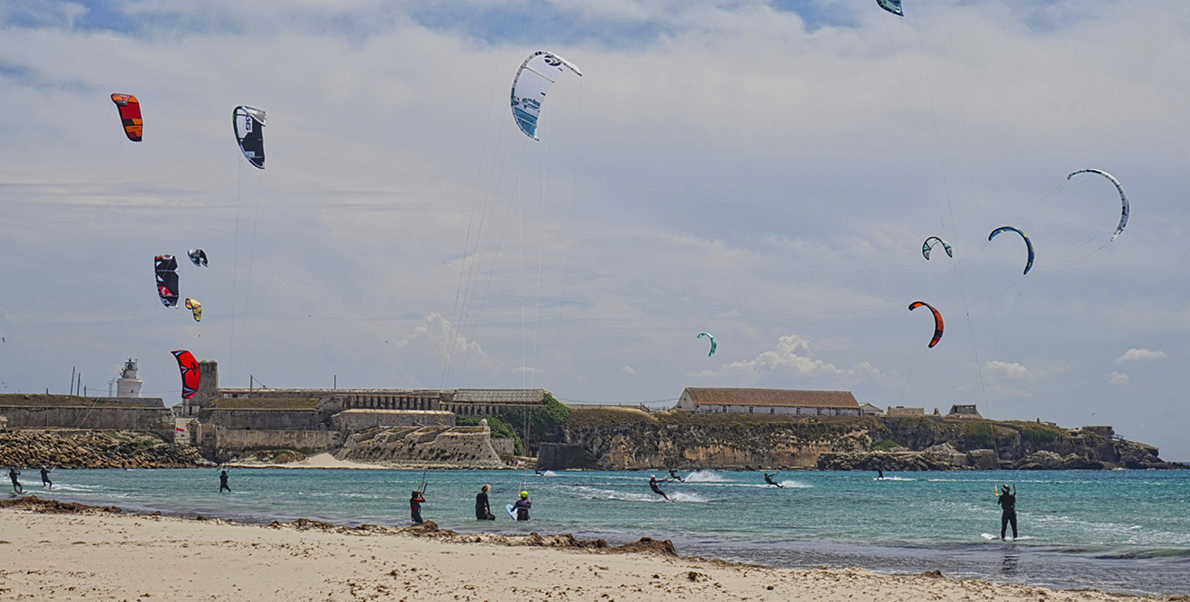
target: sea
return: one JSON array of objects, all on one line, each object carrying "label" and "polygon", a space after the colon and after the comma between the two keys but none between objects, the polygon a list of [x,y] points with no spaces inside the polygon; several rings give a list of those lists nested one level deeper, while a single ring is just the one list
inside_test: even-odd
[{"label": "sea", "polygon": [[[1091,588],[1117,593],[1190,595],[1190,471],[886,472],[883,481],[866,472],[782,472],[773,478],[781,488],[765,484],[762,473],[718,471],[678,472],[684,481],[661,484],[671,502],[649,490],[649,472],[548,471],[542,474],[522,470],[458,471],[238,468],[229,470],[231,493],[220,493],[217,469],[55,470],[53,491],[43,490],[34,469],[21,476],[27,492],[47,498],[185,516],[199,515],[252,523],[314,519],[340,525],[379,524],[399,527],[410,525],[409,494],[420,486],[425,490],[424,518],[456,531],[571,533],[580,538],[603,538],[614,545],[645,537],[672,540],[680,554],[782,567],[859,567],[883,574],[912,574],[938,570],[945,576],[1066,589]],[[994,493],[1001,483],[1016,487],[1019,538],[999,540],[1000,514]],[[511,521],[503,507],[514,500],[525,490],[533,503],[530,522]],[[489,484],[494,521],[476,521],[473,502],[482,484]]]}]

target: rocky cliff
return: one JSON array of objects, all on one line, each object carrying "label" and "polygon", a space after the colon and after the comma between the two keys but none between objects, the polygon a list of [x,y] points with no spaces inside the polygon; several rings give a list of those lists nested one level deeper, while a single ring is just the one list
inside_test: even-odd
[{"label": "rocky cliff", "polygon": [[348,436],[343,448],[335,454],[337,459],[391,465],[407,465],[453,468],[502,468],[504,464],[491,445],[489,428],[485,426],[469,427],[413,427],[371,428]]},{"label": "rocky cliff", "polygon": [[201,458],[196,448],[168,443],[152,433],[133,431],[23,431],[0,432],[0,466],[83,468],[163,468],[190,467],[210,464]]},{"label": "rocky cliff", "polygon": [[619,470],[679,468],[683,469],[814,468],[826,470],[876,470],[1043,469],[1168,468],[1179,466],[1161,462],[1154,447],[1114,438],[1107,428],[1089,428],[1074,430],[1041,423],[921,418],[798,418],[735,414],[645,413],[632,410],[576,410],[554,439],[561,443],[542,443],[539,459],[542,468],[581,468]]}]

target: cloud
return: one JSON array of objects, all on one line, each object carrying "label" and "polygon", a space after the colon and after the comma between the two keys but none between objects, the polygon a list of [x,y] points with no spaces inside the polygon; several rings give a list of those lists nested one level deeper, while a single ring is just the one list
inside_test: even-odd
[{"label": "cloud", "polygon": [[[827,374],[842,375],[847,373],[830,363],[809,359],[810,351],[809,342],[798,335],[794,334],[779,337],[776,349],[763,352],[754,359],[734,362],[725,367],[727,371],[757,374],[763,370],[776,371],[786,371],[808,375],[816,375]],[[806,355],[798,355],[799,349]]]},{"label": "cloud", "polygon": [[635,369],[634,369],[630,366],[624,366],[622,369],[623,372],[628,374],[631,375],[636,375],[637,373]]},{"label": "cloud", "polygon": [[1116,363],[1122,363],[1127,361],[1159,359],[1167,357],[1163,351],[1154,351],[1142,348],[1132,348],[1127,351],[1120,357],[1115,360]]},{"label": "cloud", "polygon": [[989,375],[1007,380],[1021,380],[1027,382],[1032,382],[1049,377],[1067,371],[1069,367],[1059,367],[1047,369],[1031,369],[1019,363],[1010,363],[999,361],[988,361],[983,368],[989,373]]},{"label": "cloud", "polygon": [[1107,375],[1109,383],[1113,385],[1124,385],[1128,384],[1129,380],[1127,374],[1123,373],[1116,372],[1112,372]]},{"label": "cloud", "polygon": [[[469,341],[462,335],[455,332],[451,322],[439,314],[433,313],[423,317],[422,323],[413,328],[406,336],[395,344],[398,349],[405,348],[418,339],[424,338],[432,342],[444,355],[464,356],[474,354],[477,358],[488,359],[480,345],[473,340]],[[454,346],[449,345],[453,336]]]}]

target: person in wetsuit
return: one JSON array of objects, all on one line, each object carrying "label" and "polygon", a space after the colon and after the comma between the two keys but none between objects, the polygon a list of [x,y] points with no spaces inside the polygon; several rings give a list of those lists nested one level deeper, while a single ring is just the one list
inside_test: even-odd
[{"label": "person in wetsuit", "polygon": [[226,469],[222,469],[220,476],[220,494],[224,491],[231,492],[228,482],[228,474]]},{"label": "person in wetsuit", "polygon": [[494,520],[495,516],[490,509],[488,494],[490,486],[486,484],[481,487],[481,492],[477,494],[475,504],[475,511],[477,520]]},{"label": "person in wetsuit", "polygon": [[516,521],[526,521],[530,520],[529,512],[532,503],[528,498],[529,494],[525,491],[520,491],[520,499],[515,502],[513,506],[516,513]]},{"label": "person in wetsuit", "polygon": [[23,487],[18,480],[18,476],[22,473],[14,466],[10,468],[9,475],[13,485],[14,493],[23,493]]},{"label": "person in wetsuit", "polygon": [[878,469],[878,475],[877,479],[882,480],[884,479],[883,471],[882,469]]},{"label": "person in wetsuit", "polygon": [[670,468],[669,472],[670,478],[679,482],[684,482],[684,479],[677,475],[675,470]]},{"label": "person in wetsuit", "polygon": [[1001,526],[1001,539],[1005,540],[1007,525],[1011,523],[1014,540],[1018,537],[1017,524],[1017,519],[1015,509],[1015,488],[1010,489],[1009,485],[1003,485],[1001,492],[998,496],[997,503],[1002,507]]},{"label": "person in wetsuit", "polygon": [[426,501],[421,491],[413,490],[411,496],[410,502],[411,512],[411,518],[414,523],[421,524],[424,522],[420,512],[421,504]]},{"label": "person in wetsuit", "polygon": [[774,477],[780,472],[776,472],[771,475],[764,473],[764,479],[767,484],[773,485],[779,488],[783,488],[783,486],[772,479]]},{"label": "person in wetsuit", "polygon": [[651,475],[651,478],[649,484],[652,490],[656,493],[662,496],[667,501],[671,501],[667,494],[659,488],[659,483],[668,481],[668,478],[664,481],[658,481],[655,475]]},{"label": "person in wetsuit", "polygon": [[52,490],[52,482],[49,477],[49,473],[54,469],[46,469],[43,465],[40,470],[40,474],[43,487]]}]

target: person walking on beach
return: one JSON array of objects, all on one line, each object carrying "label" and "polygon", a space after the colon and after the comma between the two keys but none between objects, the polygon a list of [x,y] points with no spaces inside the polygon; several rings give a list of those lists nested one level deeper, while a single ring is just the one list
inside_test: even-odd
[{"label": "person walking on beach", "polygon": [[411,496],[410,502],[411,512],[411,519],[416,524],[421,524],[424,522],[421,516],[421,504],[425,503],[426,501],[421,491],[413,490]]},{"label": "person walking on beach", "polygon": [[486,484],[481,487],[481,492],[477,494],[475,504],[476,520],[495,520],[495,515],[491,512],[489,502],[488,493],[491,487]]},{"label": "person walking on beach", "polygon": [[779,471],[770,475],[766,473],[764,475],[764,479],[767,484],[773,485],[779,488],[783,488],[782,485],[774,481],[772,477],[775,477],[779,472]]},{"label": "person walking on beach", "polygon": [[1015,488],[1010,488],[1008,484],[1004,484],[1001,491],[997,496],[998,498],[997,503],[1002,507],[1001,526],[1001,539],[1005,540],[1007,525],[1011,522],[1013,537],[1014,540],[1018,537],[1017,524],[1017,519],[1015,511]]},{"label": "person walking on beach", "polygon": [[222,469],[220,476],[220,494],[224,491],[231,492],[228,482],[229,477],[226,469]]},{"label": "person walking on beach", "polygon": [[659,483],[668,481],[668,478],[664,481],[658,481],[655,475],[651,475],[651,478],[649,484],[653,492],[654,492],[660,495],[667,501],[672,501],[665,492],[660,489]]},{"label": "person walking on beach", "polygon": [[18,494],[23,493],[23,488],[18,479],[18,477],[21,473],[16,466],[12,466],[9,471],[9,475],[13,485],[14,493]]},{"label": "person walking on beach", "polygon": [[677,475],[675,469],[670,469],[669,472],[670,478],[671,478],[676,481],[680,482],[684,482],[684,479]]},{"label": "person walking on beach", "polygon": [[54,469],[47,469],[43,465],[40,470],[40,474],[42,483],[44,488],[52,490],[52,482],[49,477],[49,473]]},{"label": "person walking on beach", "polygon": [[528,499],[529,495],[527,491],[520,491],[520,498],[514,503],[513,507],[516,513],[516,521],[526,521],[530,520],[529,512],[532,502]]}]

